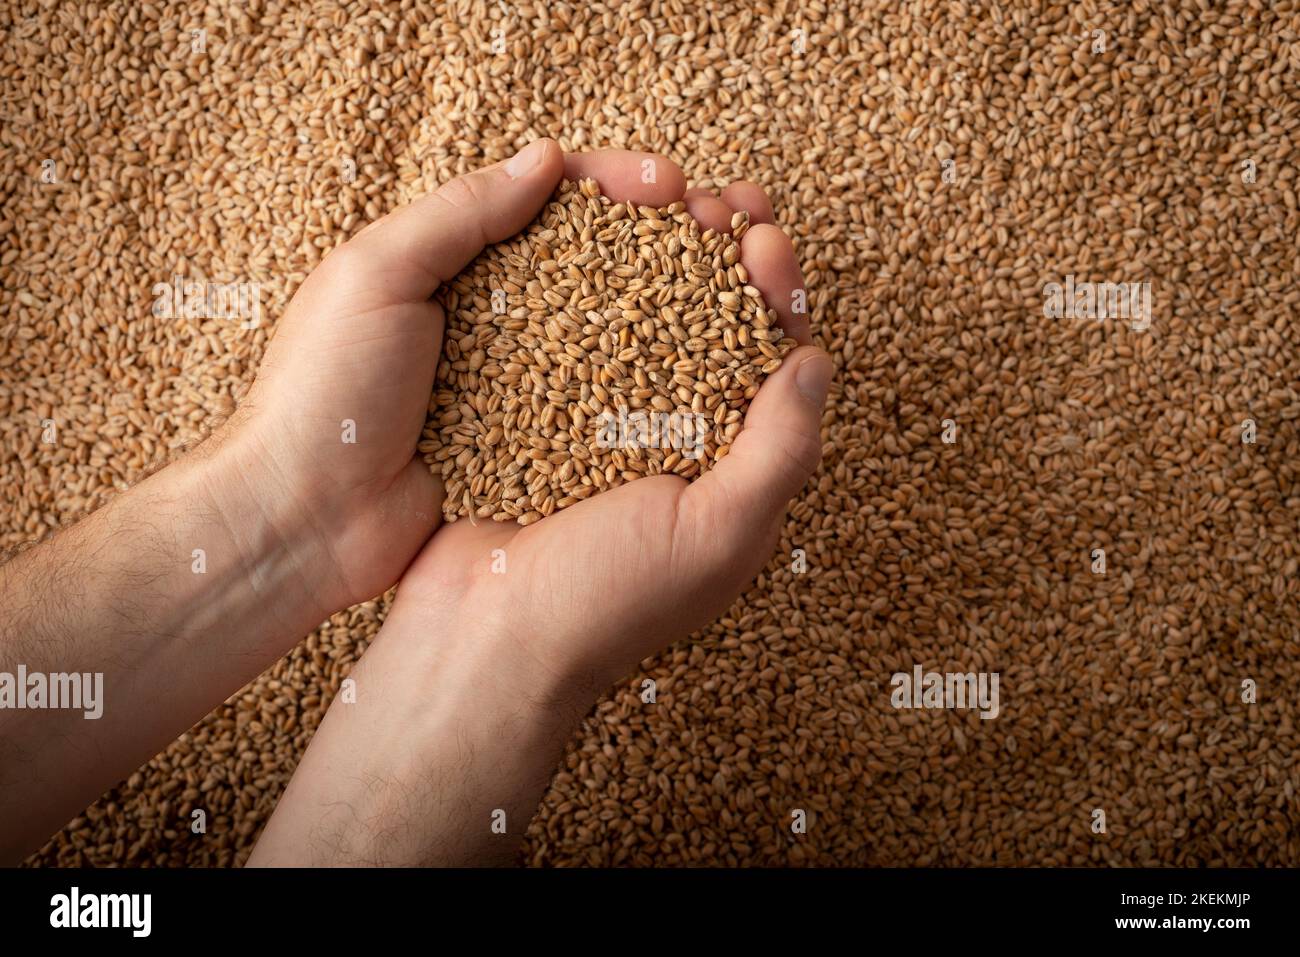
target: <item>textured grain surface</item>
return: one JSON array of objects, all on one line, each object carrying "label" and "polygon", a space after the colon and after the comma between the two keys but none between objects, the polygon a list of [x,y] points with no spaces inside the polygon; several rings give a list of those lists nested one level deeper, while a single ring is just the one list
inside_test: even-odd
[{"label": "textured grain surface", "polygon": [[[807,275],[814,335],[838,363],[825,422],[826,462],[793,509],[779,557],[721,622],[652,662],[597,706],[559,770],[523,851],[527,863],[1116,864],[1300,864],[1297,530],[1300,108],[1300,16],[1295,3],[878,2],[841,5],[547,4],[301,4],[37,4],[19,0],[0,9],[0,197],[0,482],[5,546],[72,521],[230,409],[246,387],[285,300],[326,251],[394,204],[547,134],[567,148],[623,147],[661,150],[705,186],[751,177],[767,187]],[[47,863],[232,864],[244,859],[333,693],[383,617],[379,601],[335,615],[295,651],[61,832],[34,860]],[[155,319],[150,288],[174,275],[261,283],[267,322],[250,331],[230,322]],[[889,675],[912,668],[1001,673],[1001,715],[891,709]],[[1153,283],[1153,321],[1145,333],[1113,320],[1043,318],[1043,285],[1078,280]],[[188,832],[194,807],[208,810],[209,834]],[[39,442],[45,418],[61,423],[56,447]],[[654,706],[638,696],[645,674],[659,682]],[[808,811],[808,834],[790,833],[794,808]],[[1095,548],[1107,550],[1107,573],[1089,571]],[[1258,703],[1242,703],[1242,680],[1257,682]],[[794,548],[806,550],[807,573],[790,571]],[[1107,833],[1092,833],[1092,810],[1106,811]],[[207,29],[202,53],[188,31]]]},{"label": "textured grain surface", "polygon": [[565,180],[537,220],[513,240],[487,248],[439,295],[447,315],[445,339],[420,450],[445,487],[444,516],[448,521],[471,516],[528,525],[601,491],[647,475],[670,474],[695,479],[728,453],[764,377],[776,371],[795,340],[783,337],[778,314],[748,282],[738,242],[748,228],[748,214],[736,213],[731,235],[701,228],[679,200],[663,210],[609,201],[589,178],[576,185]]}]

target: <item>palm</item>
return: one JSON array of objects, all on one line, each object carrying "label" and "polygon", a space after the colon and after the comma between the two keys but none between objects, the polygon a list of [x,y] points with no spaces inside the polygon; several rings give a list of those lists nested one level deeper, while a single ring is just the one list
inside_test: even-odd
[{"label": "palm", "polygon": [[[257,387],[265,382],[285,404],[276,410],[295,449],[314,473],[344,491],[375,484],[385,487],[411,462],[425,417],[442,336],[443,314],[435,302],[402,302],[375,306],[373,281],[360,282],[347,261],[335,263],[332,256],[325,268],[312,275],[291,304],[263,364]],[[251,398],[255,405],[260,398],[256,389]]]},{"label": "palm", "polygon": [[[783,368],[762,389],[729,456],[692,485],[671,475],[644,478],[577,503],[530,526],[463,519],[437,532],[402,580],[398,602],[451,594],[463,596],[466,606],[490,618],[489,627],[510,641],[535,669],[560,669],[581,681],[606,686],[639,661],[720,614],[770,557],[788,499],[802,484],[820,456],[816,412],[796,393],[792,368]],[[772,225],[771,207],[759,188],[737,183],[718,197],[685,193],[689,210],[708,228],[727,231],[735,207],[747,210],[754,224],[741,242],[741,257],[753,283],[781,313],[787,333],[807,343],[807,318],[785,307],[801,280],[789,240]],[[607,195],[663,206],[682,194],[658,195],[617,167],[594,171]],[[805,349],[788,357],[794,367],[816,350]]]},{"label": "palm", "polygon": [[[607,684],[633,663],[660,649],[665,636],[688,633],[722,609],[715,606],[728,589],[713,587],[699,573],[689,536],[682,536],[677,525],[687,483],[671,476],[645,478],[582,502],[526,528],[510,523],[459,521],[439,532],[405,577],[400,588],[426,592],[457,584],[467,588],[468,607],[503,609],[503,619],[492,623],[505,636],[515,638],[541,668],[562,662]],[[448,569],[466,570],[469,576],[454,584],[446,579]]]},{"label": "palm", "polygon": [[[721,614],[771,556],[786,502],[813,469],[820,454],[814,417],[791,403],[792,371],[784,368],[761,391],[729,456],[692,484],[671,475],[642,478],[583,501],[525,528],[513,523],[458,521],[438,532],[402,580],[398,596],[459,594],[468,608],[492,610],[491,630],[509,640],[536,668],[560,668],[596,686],[607,686],[633,665]],[[793,427],[800,416],[806,428]]]},{"label": "palm", "polygon": [[[247,406],[268,455],[318,503],[319,522],[332,541],[345,594],[355,601],[373,596],[394,582],[437,526],[440,488],[417,452],[441,347],[445,316],[431,296],[488,244],[515,234],[535,215],[562,175],[594,178],[611,198],[662,207],[684,198],[688,209],[707,229],[728,230],[734,210],[748,211],[752,225],[741,241],[741,262],[794,339],[808,342],[807,319],[788,306],[801,282],[791,243],[775,226],[768,198],[753,184],[735,183],[718,196],[686,188],[681,170],[661,157],[615,152],[564,157],[554,143],[544,144],[529,174],[511,179],[499,165],[457,180],[370,226],[330,255],[299,289],[265,358]],[[446,554],[443,571],[412,572],[413,581],[457,578],[456,568],[490,567],[493,548],[504,548],[507,573],[480,577],[476,590],[501,593],[520,619],[501,622],[517,634],[541,614],[554,624],[544,653],[560,656],[581,646],[581,663],[602,672],[650,653],[667,635],[684,634],[721,610],[769,554],[776,521],[807,474],[789,460],[791,441],[805,463],[820,452],[805,411],[782,411],[794,382],[790,377],[777,395],[770,380],[753,405],[768,403],[767,426],[752,431],[753,412],[727,461],[688,489],[681,480],[657,476],[590,499],[526,528],[460,521],[429,541],[423,555]],[[645,182],[647,163],[658,175]],[[781,477],[799,472],[795,485]]]}]

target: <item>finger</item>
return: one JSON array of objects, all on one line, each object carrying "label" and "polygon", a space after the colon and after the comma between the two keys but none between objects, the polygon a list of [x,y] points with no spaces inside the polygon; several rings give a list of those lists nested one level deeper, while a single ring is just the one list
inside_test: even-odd
[{"label": "finger", "polygon": [[801,271],[791,241],[778,227],[768,224],[758,224],[745,232],[741,241],[741,261],[749,277],[749,282],[760,291],[766,304],[778,312],[783,332],[803,345],[811,344],[806,292]]},{"label": "finger", "polygon": [[711,229],[721,233],[729,233],[731,228],[731,220],[734,210],[709,190],[700,188],[693,188],[686,191],[684,198],[688,212],[701,225],[702,229]]},{"label": "finger", "polygon": [[455,179],[367,227],[341,248],[349,251],[341,258],[337,249],[325,262],[337,268],[349,260],[363,267],[373,306],[427,300],[441,283],[451,278],[488,244],[502,241],[518,233],[536,216],[558,184],[564,170],[562,151],[553,139],[540,139],[529,144],[512,158]]},{"label": "finger", "polygon": [[722,201],[735,211],[744,211],[748,213],[751,226],[759,224],[776,224],[772,205],[766,193],[761,186],[747,181],[738,181],[730,184],[721,191]]},{"label": "finger", "polygon": [[679,167],[669,159],[654,153],[620,150],[586,152],[565,155],[564,176],[571,180],[590,178],[596,180],[602,193],[616,202],[631,202],[644,206],[664,207],[682,199],[685,189],[685,177]]},{"label": "finger", "polygon": [[829,356],[816,347],[802,346],[789,353],[779,369],[766,379],[751,404],[744,426],[727,455],[685,490],[681,505],[687,512],[679,525],[693,535],[692,552],[703,555],[714,554],[722,564],[761,546],[784,515],[790,500],[797,494],[820,463],[822,449],[820,435],[821,418],[833,369]]}]

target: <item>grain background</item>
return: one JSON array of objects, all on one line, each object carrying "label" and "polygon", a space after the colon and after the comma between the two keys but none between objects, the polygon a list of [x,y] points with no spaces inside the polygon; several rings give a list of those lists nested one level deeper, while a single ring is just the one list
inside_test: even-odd
[{"label": "grain background", "polygon": [[[1300,864],[1297,481],[1300,6],[1293,2],[869,2],[838,4],[153,3],[10,2],[0,9],[0,276],[0,545],[15,546],[75,520],[228,413],[249,382],[283,304],[325,252],[393,205],[547,134],[569,149],[623,147],[663,151],[703,186],[747,177],[766,185],[805,270],[814,332],[839,369],[824,422],[825,464],[792,509],[779,555],[720,622],[650,662],[599,704],[574,741],[530,830],[520,861],[530,864],[969,865]],[[338,613],[288,656],[79,817],[31,859],[33,864],[230,865],[243,862],[333,694],[383,618],[382,601]],[[891,709],[889,676],[918,664],[937,671],[999,671],[1002,715]],[[155,319],[150,288],[175,276],[261,283],[265,324]],[[1119,322],[1043,318],[1043,284],[1077,280],[1152,282],[1155,320],[1142,334]],[[45,418],[61,423],[58,446],[39,443]],[[189,833],[193,808],[208,812],[208,834]],[[808,812],[808,833],[791,834],[791,810]],[[1092,549],[1107,550],[1107,574],[1090,572]],[[645,676],[659,683],[655,705],[639,699]],[[791,572],[794,548],[806,550],[808,572]],[[1107,833],[1092,833],[1092,809],[1106,811]],[[1242,680],[1257,682],[1257,703],[1242,702]]]}]

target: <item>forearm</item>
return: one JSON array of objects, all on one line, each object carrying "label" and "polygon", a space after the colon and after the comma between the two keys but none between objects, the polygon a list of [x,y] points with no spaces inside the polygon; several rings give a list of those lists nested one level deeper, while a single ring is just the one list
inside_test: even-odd
[{"label": "forearm", "polygon": [[[83,521],[0,567],[0,675],[9,675],[11,696],[0,710],[0,862],[13,862],[36,848],[54,830],[154,754],[281,655],[331,611],[330,596],[337,594],[314,523],[285,496],[250,445],[236,440],[213,442],[141,483]],[[98,698],[73,709],[67,700],[37,699],[30,684],[52,674],[87,676],[79,684]],[[20,669],[28,675],[28,688],[16,686]]]},{"label": "forearm", "polygon": [[510,864],[572,732],[590,704],[585,693],[538,668],[529,669],[512,642],[502,642],[487,623],[471,621],[449,605],[434,614],[403,609],[400,591],[398,601],[375,642],[353,671],[355,702],[336,698],[248,863],[254,866],[476,866]]}]

